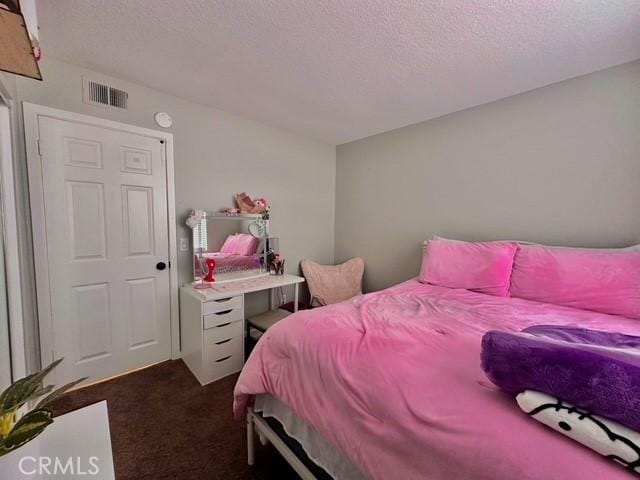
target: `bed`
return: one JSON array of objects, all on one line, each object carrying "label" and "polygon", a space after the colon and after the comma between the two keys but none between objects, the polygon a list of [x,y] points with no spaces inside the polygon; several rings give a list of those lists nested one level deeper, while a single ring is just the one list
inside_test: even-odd
[{"label": "bed", "polygon": [[523,415],[512,398],[501,391],[487,379],[480,367],[480,339],[487,330],[517,331],[534,324],[569,325],[640,335],[640,321],[566,307],[430,285],[411,280],[388,289],[358,297],[350,301],[318,309],[298,312],[275,325],[260,340],[240,375],[235,389],[234,414],[242,419],[249,408],[249,418],[264,420],[262,414],[251,409],[256,396],[271,396],[288,408],[297,420],[319,435],[366,479],[525,479],[566,480],[590,478],[617,480],[632,478],[628,472],[580,445],[555,434]]}]

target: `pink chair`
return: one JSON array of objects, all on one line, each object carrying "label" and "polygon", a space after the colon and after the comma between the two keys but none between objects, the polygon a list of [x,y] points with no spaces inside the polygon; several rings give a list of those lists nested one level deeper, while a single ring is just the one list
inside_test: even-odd
[{"label": "pink chair", "polygon": [[309,289],[311,298],[310,303],[312,307],[328,305],[341,302],[362,294],[362,282],[364,271],[364,260],[358,256],[338,265],[322,265],[309,260],[301,260],[301,268]]}]

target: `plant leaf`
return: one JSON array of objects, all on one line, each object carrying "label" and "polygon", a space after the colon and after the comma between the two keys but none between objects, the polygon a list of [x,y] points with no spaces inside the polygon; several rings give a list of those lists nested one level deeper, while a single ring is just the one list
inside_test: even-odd
[{"label": "plant leaf", "polygon": [[38,392],[38,389],[43,389],[42,384],[44,377],[54,369],[64,359],[60,358],[52,363],[40,372],[35,373],[17,381],[0,394],[0,414],[15,410],[34,397],[34,393]]},{"label": "plant leaf", "polygon": [[46,387],[42,386],[37,389],[37,390],[33,392],[30,399],[35,398],[37,398],[43,395],[45,395],[52,391],[54,387],[54,385],[47,385]]},{"label": "plant leaf", "polygon": [[55,390],[51,393],[39,401],[35,408],[37,409],[42,408],[47,406],[54,400],[64,393],[69,389],[89,378],[90,377],[84,377],[77,380],[70,382],[63,386]]},{"label": "plant leaf", "polygon": [[4,438],[0,444],[0,456],[1,456],[27,443],[44,431],[47,426],[53,422],[53,412],[48,409],[37,409],[29,412],[22,417],[14,426],[9,434]]}]

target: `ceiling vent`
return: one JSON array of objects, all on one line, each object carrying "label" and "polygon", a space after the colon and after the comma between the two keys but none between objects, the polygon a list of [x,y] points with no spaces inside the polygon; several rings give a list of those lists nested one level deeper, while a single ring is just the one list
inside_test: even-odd
[{"label": "ceiling vent", "polygon": [[106,84],[83,77],[83,101],[88,104],[112,107],[120,109],[127,109],[128,97],[128,93],[125,91]]}]

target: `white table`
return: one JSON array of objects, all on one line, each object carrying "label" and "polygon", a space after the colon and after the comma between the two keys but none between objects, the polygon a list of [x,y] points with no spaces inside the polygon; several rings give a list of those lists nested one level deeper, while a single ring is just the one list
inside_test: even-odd
[{"label": "white table", "polygon": [[53,423],[46,428],[43,433],[27,444],[0,458],[0,479],[13,480],[52,479],[74,479],[83,478],[101,480],[115,480],[107,406],[106,400],[54,418]]},{"label": "white table", "polygon": [[270,308],[274,309],[273,290],[284,286],[294,286],[294,311],[298,310],[299,284],[305,281],[303,277],[287,274],[282,275],[271,275],[212,284],[211,288],[199,290],[192,285],[181,287],[180,292],[180,315],[182,339],[182,359],[197,379],[203,385],[237,372],[241,369],[244,363],[244,343],[246,329],[244,311],[244,298],[246,294],[270,289]]},{"label": "white table", "polygon": [[[221,298],[237,296],[259,291],[270,290],[281,287],[294,285],[294,312],[298,309],[299,284],[305,282],[304,278],[299,276],[288,274],[282,275],[267,275],[259,277],[229,281],[217,284],[213,283],[210,288],[204,289],[196,289],[192,286],[194,285],[183,287],[199,298],[204,301],[217,300]],[[273,308],[273,297],[270,295],[270,308]]]}]

